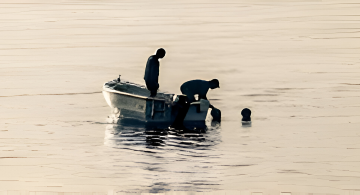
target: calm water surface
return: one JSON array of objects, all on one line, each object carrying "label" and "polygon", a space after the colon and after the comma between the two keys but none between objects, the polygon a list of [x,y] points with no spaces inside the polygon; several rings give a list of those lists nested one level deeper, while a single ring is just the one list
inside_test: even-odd
[{"label": "calm water surface", "polygon": [[[189,1],[156,2],[152,1],[38,1],[31,2],[0,2],[0,139],[0,194],[43,192],[140,193],[188,193],[192,192],[234,194],[278,194],[286,192],[299,193],[358,194],[360,190],[360,14],[360,4],[355,1]],[[206,133],[193,133],[165,132],[146,129],[140,125],[112,124],[106,120],[111,111],[101,94],[102,83],[121,75],[125,79],[142,84],[146,59],[160,47],[166,48],[167,54],[160,64],[160,89],[177,94],[181,93],[179,87],[183,82],[193,79],[219,79],[221,88],[209,92],[208,96],[215,107],[222,109],[222,125],[209,126]],[[242,126],[240,111],[246,107],[252,109],[252,126]]]}]

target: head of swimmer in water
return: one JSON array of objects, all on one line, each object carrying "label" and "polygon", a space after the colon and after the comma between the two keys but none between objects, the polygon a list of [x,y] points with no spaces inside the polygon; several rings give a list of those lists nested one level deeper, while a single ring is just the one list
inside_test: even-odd
[{"label": "head of swimmer in water", "polygon": [[164,49],[162,48],[160,48],[156,51],[156,55],[154,56],[156,56],[160,59],[164,57],[166,53]]},{"label": "head of swimmer in water", "polygon": [[243,115],[242,121],[251,121],[251,116],[250,118],[251,114],[251,110],[247,108],[244,108],[241,112],[242,117]]},{"label": "head of swimmer in water", "polygon": [[211,89],[220,88],[219,83],[220,82],[216,79],[211,79],[213,80],[209,81],[210,87]]}]

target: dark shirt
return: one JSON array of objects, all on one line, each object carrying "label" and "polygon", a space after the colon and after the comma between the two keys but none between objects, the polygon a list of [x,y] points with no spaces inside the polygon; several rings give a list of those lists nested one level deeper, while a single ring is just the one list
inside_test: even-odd
[{"label": "dark shirt", "polygon": [[199,99],[207,99],[206,95],[210,87],[210,85],[208,81],[202,80],[190,80],[192,81],[188,81],[182,84],[180,88],[183,94],[193,95],[197,94],[199,95]]},{"label": "dark shirt", "polygon": [[155,57],[155,55],[153,55],[148,58],[148,60],[146,66],[144,78],[145,82],[151,84],[158,84],[159,68],[159,63],[158,58]]}]

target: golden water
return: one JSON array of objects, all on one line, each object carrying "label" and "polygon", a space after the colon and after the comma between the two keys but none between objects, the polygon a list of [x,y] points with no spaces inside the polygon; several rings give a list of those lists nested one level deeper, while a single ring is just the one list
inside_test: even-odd
[{"label": "golden water", "polygon": [[[155,193],[242,194],[356,194],[360,192],[360,3],[356,1],[165,1],[89,1],[19,1],[0,1],[0,194],[34,194],[68,192],[111,194],[151,192]],[[221,88],[208,92],[213,105],[222,110],[223,121],[220,127],[212,128],[204,135],[205,141],[184,140],[179,142],[169,136],[163,146],[149,146],[141,137],[137,140],[126,140],[113,134],[119,127],[105,121],[111,110],[102,97],[101,88],[103,83],[121,74],[123,78],[141,84],[147,58],[159,47],[166,48],[167,54],[160,64],[160,89],[178,94],[180,84],[191,79],[219,79]],[[251,127],[242,127],[240,111],[246,107],[251,108],[253,123]],[[142,132],[141,128],[131,127],[125,131]]]}]

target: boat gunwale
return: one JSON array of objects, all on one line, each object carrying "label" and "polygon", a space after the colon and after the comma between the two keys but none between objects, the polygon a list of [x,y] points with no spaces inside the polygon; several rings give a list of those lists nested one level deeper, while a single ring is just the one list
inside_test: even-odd
[{"label": "boat gunwale", "polygon": [[154,100],[161,101],[165,101],[165,99],[156,98],[143,96],[129,93],[115,90],[104,87],[103,91],[115,93],[119,94],[124,95],[130,96],[143,99],[148,100]]}]

